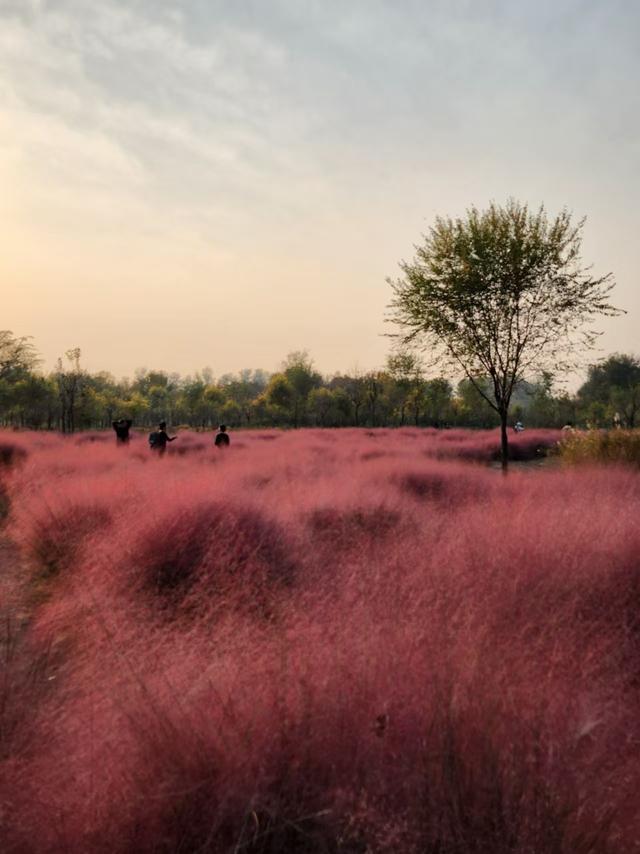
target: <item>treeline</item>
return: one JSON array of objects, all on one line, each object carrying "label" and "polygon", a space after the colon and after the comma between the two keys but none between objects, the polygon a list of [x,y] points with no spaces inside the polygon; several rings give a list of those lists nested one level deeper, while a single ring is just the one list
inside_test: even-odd
[{"label": "treeline", "polygon": [[[290,353],[277,373],[249,369],[215,378],[208,369],[187,377],[161,371],[138,370],[132,380],[117,380],[107,372],[91,373],[82,368],[80,349],[69,350],[51,373],[40,372],[38,355],[29,339],[0,331],[0,422],[1,426],[70,431],[107,428],[115,418],[131,418],[136,426],[147,427],[165,419],[172,424],[206,429],[223,422],[233,427],[376,426],[493,427],[500,423],[497,414],[467,379],[455,384],[445,378],[427,378],[417,356],[409,353],[394,354],[388,358],[384,369],[322,377],[306,352]],[[531,427],[559,427],[569,422],[582,426],[635,428],[640,408],[640,360],[632,355],[616,354],[589,368],[586,381],[574,396],[555,388],[552,376],[545,374],[534,381],[521,383],[512,401],[511,416]]]}]

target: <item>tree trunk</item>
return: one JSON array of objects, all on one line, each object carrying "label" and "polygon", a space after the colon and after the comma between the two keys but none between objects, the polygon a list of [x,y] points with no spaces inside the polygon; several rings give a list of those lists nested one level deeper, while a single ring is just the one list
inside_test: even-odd
[{"label": "tree trunk", "polygon": [[508,428],[507,424],[508,416],[508,412],[500,412],[501,426],[501,465],[503,473],[506,474],[508,467]]}]

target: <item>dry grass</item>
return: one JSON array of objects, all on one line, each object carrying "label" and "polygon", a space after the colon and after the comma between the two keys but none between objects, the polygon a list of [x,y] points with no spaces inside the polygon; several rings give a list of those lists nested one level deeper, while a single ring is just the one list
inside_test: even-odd
[{"label": "dry grass", "polygon": [[570,465],[593,464],[603,463],[608,464],[616,463],[640,467],[640,429],[636,430],[593,430],[586,432],[576,432],[564,437],[559,446],[559,452],[563,461]]}]

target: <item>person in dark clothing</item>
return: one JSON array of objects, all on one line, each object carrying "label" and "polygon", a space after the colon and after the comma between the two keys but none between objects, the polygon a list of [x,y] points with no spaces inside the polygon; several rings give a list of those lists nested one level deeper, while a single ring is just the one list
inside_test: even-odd
[{"label": "person in dark clothing", "polygon": [[129,431],[132,425],[132,420],[128,419],[121,419],[111,422],[117,438],[117,444],[128,444],[130,439]]},{"label": "person in dark clothing", "polygon": [[225,425],[220,425],[219,430],[215,437],[214,443],[217,448],[222,448],[230,446],[230,437],[226,431],[227,429]]},{"label": "person in dark clothing", "polygon": [[169,437],[166,431],[166,422],[162,422],[160,422],[158,430],[152,432],[149,436],[149,443],[151,450],[157,451],[160,456],[165,454],[167,443],[175,440],[178,436]]}]

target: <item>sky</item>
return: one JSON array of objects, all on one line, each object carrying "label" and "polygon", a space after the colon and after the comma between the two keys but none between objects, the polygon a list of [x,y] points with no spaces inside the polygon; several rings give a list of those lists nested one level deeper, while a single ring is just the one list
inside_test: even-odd
[{"label": "sky", "polygon": [[614,302],[629,313],[601,323],[600,353],[639,352],[640,286],[636,261],[640,215],[640,3],[627,0],[277,0],[0,0],[0,328],[33,337],[47,369],[69,348],[81,347],[84,367],[129,377],[140,366],[189,373],[209,365],[216,376],[251,366],[274,371],[289,351],[307,349],[322,373],[381,367],[390,349],[385,315],[391,294],[385,278],[394,277],[437,215],[460,216],[469,207],[514,197],[554,213],[566,206],[578,218],[586,215],[582,258],[600,274],[612,271],[617,282]]}]

